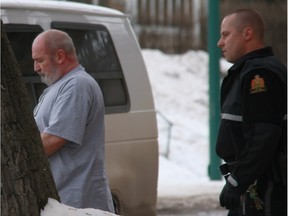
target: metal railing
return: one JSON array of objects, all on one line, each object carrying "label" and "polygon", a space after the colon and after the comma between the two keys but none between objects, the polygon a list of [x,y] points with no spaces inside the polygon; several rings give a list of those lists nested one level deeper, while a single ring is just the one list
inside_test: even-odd
[{"label": "metal railing", "polygon": [[[158,126],[159,142],[159,147],[163,146],[164,143],[161,143],[162,139],[163,139],[161,135],[167,133],[166,138],[167,136],[166,144],[164,147],[164,151],[163,149],[162,151],[160,147],[160,155],[162,155],[166,158],[169,158],[170,154],[171,140],[172,130],[173,124],[164,114],[159,111],[157,111],[157,122]],[[167,128],[164,127],[164,129],[159,127],[163,125],[161,124],[160,126],[160,122],[161,120],[164,121],[164,125],[165,123]],[[164,140],[163,142],[165,142]]]}]

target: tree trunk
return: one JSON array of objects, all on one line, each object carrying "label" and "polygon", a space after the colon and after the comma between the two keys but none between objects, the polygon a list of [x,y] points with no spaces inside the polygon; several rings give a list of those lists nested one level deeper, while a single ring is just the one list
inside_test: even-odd
[{"label": "tree trunk", "polygon": [[59,198],[47,159],[45,155],[40,136],[31,111],[29,105],[28,93],[23,82],[19,66],[16,60],[11,46],[8,40],[1,21],[1,113],[1,216],[36,216],[40,215],[40,211],[46,204],[49,197],[59,200]]}]

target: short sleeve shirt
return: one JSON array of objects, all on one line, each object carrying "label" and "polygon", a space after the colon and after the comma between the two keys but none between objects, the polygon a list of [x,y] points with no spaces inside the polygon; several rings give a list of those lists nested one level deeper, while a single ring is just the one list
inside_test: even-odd
[{"label": "short sleeve shirt", "polygon": [[78,66],[52,85],[45,89],[39,100],[38,104],[34,110],[34,117],[40,132],[43,132],[64,138],[67,142],[61,149],[48,158],[51,169],[56,185],[62,203],[78,208],[94,208],[101,209],[105,211],[113,211],[113,204],[104,168],[104,104],[101,91],[96,81],[88,74],[84,70],[81,66]]}]

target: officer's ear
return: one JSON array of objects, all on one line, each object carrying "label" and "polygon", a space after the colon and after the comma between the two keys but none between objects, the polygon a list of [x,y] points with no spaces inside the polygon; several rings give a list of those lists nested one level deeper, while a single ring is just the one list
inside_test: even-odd
[{"label": "officer's ear", "polygon": [[253,28],[252,28],[248,26],[249,27],[244,28],[243,32],[243,36],[245,41],[249,41],[253,36],[254,32]]}]

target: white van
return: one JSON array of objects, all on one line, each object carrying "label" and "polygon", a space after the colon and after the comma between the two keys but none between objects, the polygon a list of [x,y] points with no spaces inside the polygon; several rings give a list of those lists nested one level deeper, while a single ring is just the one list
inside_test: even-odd
[{"label": "white van", "polygon": [[31,44],[36,35],[45,30],[53,28],[66,31],[74,41],[80,62],[85,68],[98,82],[103,92],[106,110],[105,122],[106,126],[106,167],[112,193],[118,214],[129,216],[156,216],[158,165],[158,149],[156,115],[151,88],[139,45],[131,27],[128,16],[118,11],[102,7],[78,3],[59,1],[5,0],[1,0],[1,18],[4,24],[4,28],[11,43],[20,66],[33,106],[37,103],[38,98],[46,86],[42,84],[40,78],[33,70],[33,62],[31,56]]}]

